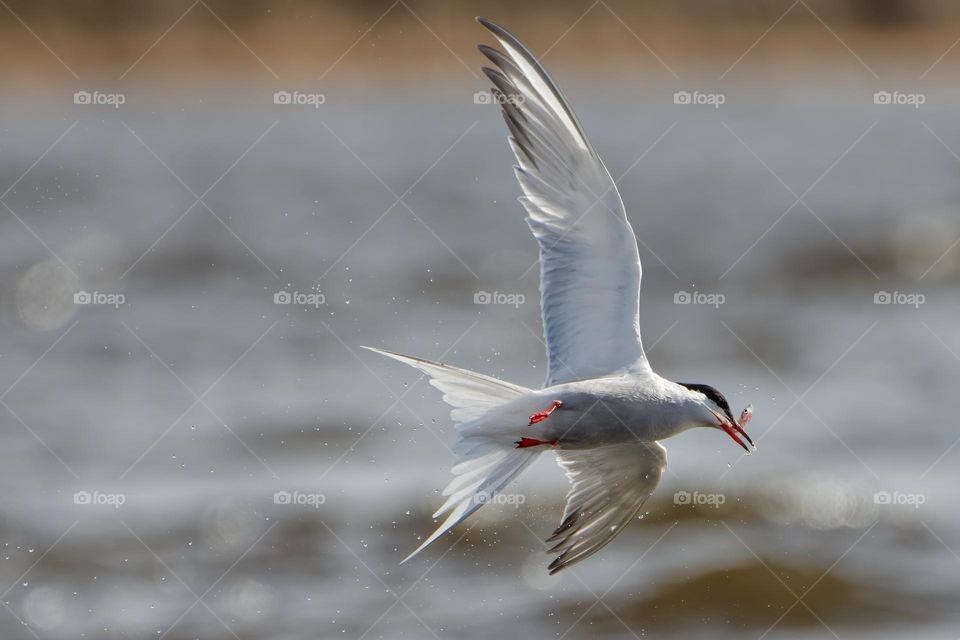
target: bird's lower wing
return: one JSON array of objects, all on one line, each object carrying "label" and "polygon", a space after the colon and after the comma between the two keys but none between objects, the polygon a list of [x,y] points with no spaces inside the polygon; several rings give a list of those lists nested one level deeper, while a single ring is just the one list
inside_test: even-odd
[{"label": "bird's lower wing", "polygon": [[562,450],[557,452],[557,459],[571,483],[562,522],[547,541],[557,543],[548,552],[560,554],[548,567],[551,574],[592,555],[609,543],[635,517],[658,484],[666,464],[666,451],[658,442],[611,445],[588,450]]}]

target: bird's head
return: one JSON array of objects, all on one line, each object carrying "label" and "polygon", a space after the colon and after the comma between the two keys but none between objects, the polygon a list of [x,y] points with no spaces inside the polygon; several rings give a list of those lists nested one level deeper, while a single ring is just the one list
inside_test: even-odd
[{"label": "bird's head", "polygon": [[[741,436],[753,447],[754,443],[731,412],[729,404],[724,396],[716,389],[708,385],[687,383],[680,382],[679,384],[694,393],[700,404],[706,411],[702,413],[702,425],[720,429],[727,433],[736,443],[749,453],[751,450],[740,437]],[[743,418],[746,423],[747,418]]]}]

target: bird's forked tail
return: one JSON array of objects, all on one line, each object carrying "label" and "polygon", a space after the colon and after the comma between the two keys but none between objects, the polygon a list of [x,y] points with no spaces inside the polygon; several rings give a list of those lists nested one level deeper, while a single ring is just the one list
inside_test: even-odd
[{"label": "bird's forked tail", "polygon": [[439,528],[402,562],[409,560],[442,535],[463,521],[492,498],[536,458],[541,448],[517,448],[514,442],[515,438],[505,437],[504,424],[505,414],[494,410],[530,393],[530,389],[481,374],[443,364],[369,347],[364,348],[405,363],[418,369],[430,377],[430,384],[442,392],[444,401],[453,407],[451,417],[457,424],[458,440],[452,449],[459,460],[452,469],[454,477],[442,493],[448,498],[433,515],[433,519],[450,512]]}]

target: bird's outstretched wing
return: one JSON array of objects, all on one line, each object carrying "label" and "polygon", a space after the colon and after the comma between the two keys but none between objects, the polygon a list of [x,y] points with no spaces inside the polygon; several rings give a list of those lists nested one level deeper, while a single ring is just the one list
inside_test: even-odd
[{"label": "bird's outstretched wing", "polygon": [[546,542],[555,544],[548,552],[559,554],[548,568],[552,574],[597,552],[612,540],[638,513],[659,482],[666,465],[666,450],[658,443],[635,442],[630,444],[618,444],[587,450],[562,450],[557,452],[557,459],[571,483],[562,522]]},{"label": "bird's outstretched wing", "polygon": [[641,270],[636,240],[614,181],[586,137],[564,97],[533,54],[508,31],[480,17],[479,21],[495,35],[504,51],[481,45],[479,49],[497,67],[483,69],[494,85],[493,93],[510,131],[509,141],[520,165],[514,167],[524,193],[520,200],[529,215],[526,220],[539,244],[541,273],[541,304],[548,359],[547,386],[629,370],[649,370],[640,339],[638,305]]}]

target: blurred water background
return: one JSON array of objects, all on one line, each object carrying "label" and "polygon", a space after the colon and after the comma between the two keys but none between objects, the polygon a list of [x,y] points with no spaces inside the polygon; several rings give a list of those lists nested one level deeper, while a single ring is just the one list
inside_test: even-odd
[{"label": "blurred water background", "polygon": [[[960,60],[955,10],[939,3],[684,3],[680,5],[420,3],[251,3],[245,11],[225,3],[62,3],[10,3],[3,19],[6,83],[0,126],[0,412],[4,431],[0,634],[5,638],[721,638],[955,638],[960,632],[960,518],[957,514],[957,381],[960,370],[960,97],[953,82]],[[642,328],[652,365],[669,378],[717,385],[738,410],[752,401],[758,453],[748,458],[720,433],[689,432],[668,442],[670,470],[639,521],[595,558],[550,578],[542,542],[559,520],[567,481],[547,455],[506,494],[408,565],[397,564],[434,527],[430,517],[448,477],[452,426],[439,394],[413,371],[358,349],[367,344],[437,359],[534,387],[544,380],[535,244],[523,222],[503,124],[492,105],[474,103],[481,61],[472,44],[490,40],[471,20],[475,12],[502,21],[545,58],[614,176],[643,247]],[[724,96],[722,106],[675,104],[677,91]],[[274,104],[276,91],[324,96],[319,104]],[[922,105],[876,103],[877,91],[924,97]],[[518,304],[474,304],[478,292],[509,294]],[[78,93],[122,96],[123,104],[84,104]]]}]

